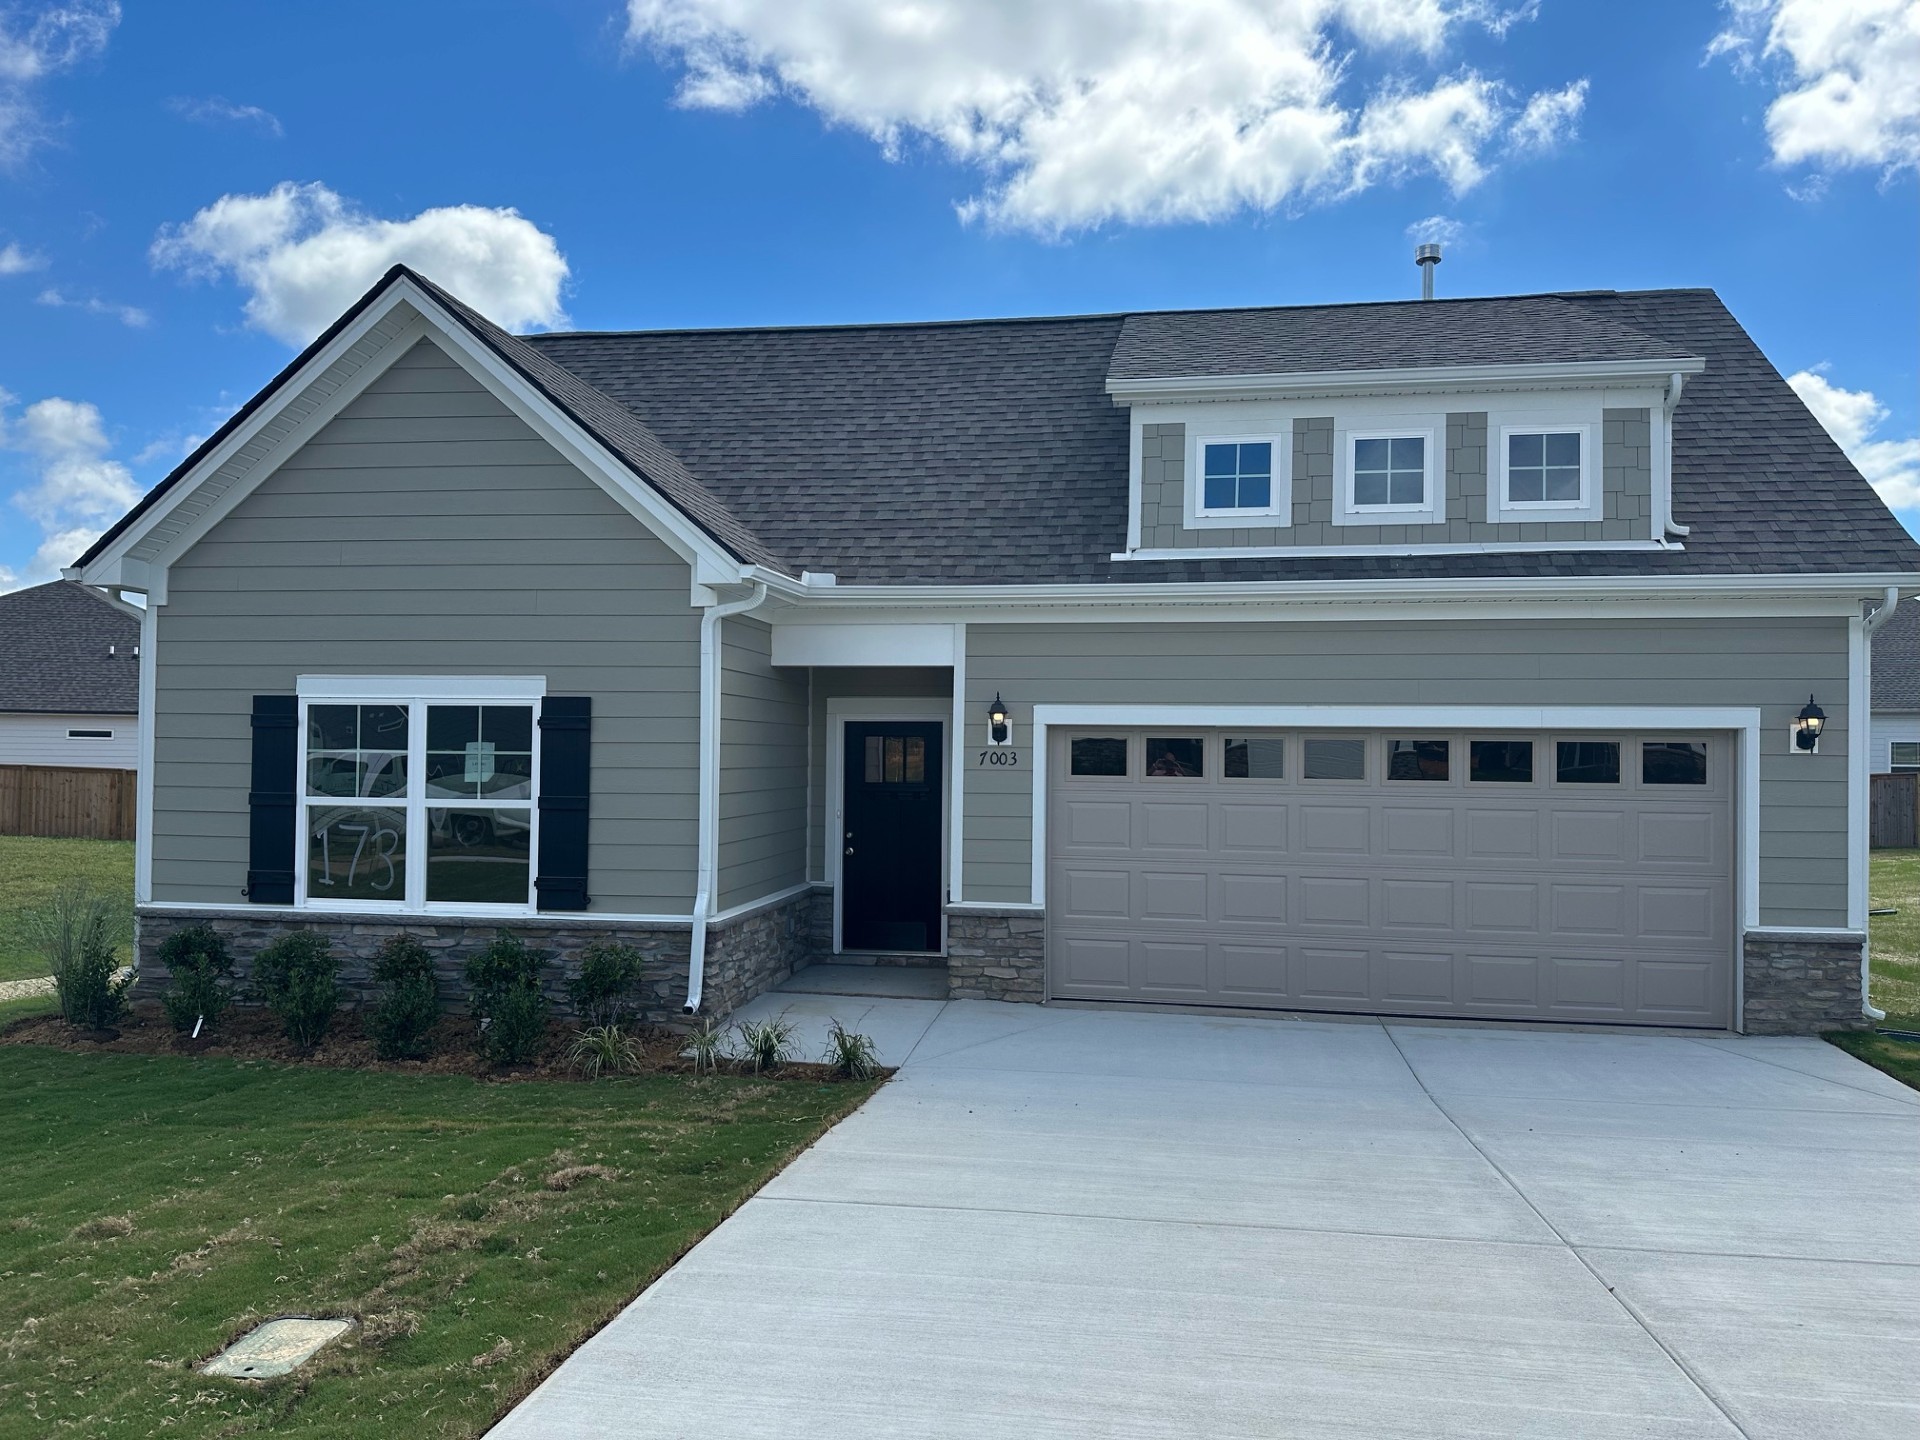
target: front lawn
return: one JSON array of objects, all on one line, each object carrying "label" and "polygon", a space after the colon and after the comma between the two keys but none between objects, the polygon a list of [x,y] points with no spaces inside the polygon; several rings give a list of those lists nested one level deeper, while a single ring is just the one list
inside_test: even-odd
[{"label": "front lawn", "polygon": [[[286,1429],[344,1437],[473,1436],[823,1130],[871,1094],[872,1085],[666,1075],[599,1083],[509,1082],[182,1057],[81,1054],[15,1044],[0,1054],[0,1437],[82,1434],[234,1436]],[[360,1323],[294,1376],[261,1384],[208,1379],[192,1367],[259,1320],[283,1314],[351,1316]]]},{"label": "front lawn", "polygon": [[46,960],[28,945],[22,922],[23,912],[46,901],[61,884],[72,880],[85,881],[103,892],[124,895],[130,913],[133,893],[133,847],[132,842],[0,836],[0,982],[49,974]]},{"label": "front lawn", "polygon": [[[1882,849],[1871,852],[1869,893],[1871,909],[1894,909],[1896,914],[1871,916],[1869,923],[1869,996],[1874,1005],[1888,1014],[1881,1027],[1920,1032],[1920,849]],[[1851,1054],[1911,1086],[1920,1089],[1920,1042],[1862,1032],[1835,1032],[1826,1037]]]}]

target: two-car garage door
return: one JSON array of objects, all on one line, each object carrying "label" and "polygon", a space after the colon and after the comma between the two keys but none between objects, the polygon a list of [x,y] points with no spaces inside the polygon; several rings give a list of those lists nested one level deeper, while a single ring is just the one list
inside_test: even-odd
[{"label": "two-car garage door", "polygon": [[1719,735],[1239,731],[1171,728],[1058,733],[1049,756],[1048,962],[1050,994],[1071,998],[1289,1009],[1724,1027],[1729,1023],[1734,934],[1731,743]]}]

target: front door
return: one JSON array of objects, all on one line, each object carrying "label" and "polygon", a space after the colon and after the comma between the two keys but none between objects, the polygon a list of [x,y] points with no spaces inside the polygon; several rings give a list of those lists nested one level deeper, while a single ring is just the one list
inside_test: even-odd
[{"label": "front door", "polygon": [[937,952],[941,947],[941,723],[937,721],[849,722],[845,728],[844,785],[840,895],[842,948],[847,950]]}]

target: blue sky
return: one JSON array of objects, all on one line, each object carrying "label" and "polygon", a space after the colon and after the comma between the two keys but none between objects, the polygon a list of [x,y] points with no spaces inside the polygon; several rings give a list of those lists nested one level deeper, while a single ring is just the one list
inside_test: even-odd
[{"label": "blue sky", "polygon": [[306,5],[0,2],[0,587],[46,579],[395,259],[410,260],[514,327],[624,328],[891,319],[1392,298],[1416,293],[1413,234],[1443,233],[1442,294],[1712,285],[1903,514],[1920,529],[1920,183],[1920,0],[1611,0],[1054,0],[921,0],[912,30],[884,0],[424,0]]}]

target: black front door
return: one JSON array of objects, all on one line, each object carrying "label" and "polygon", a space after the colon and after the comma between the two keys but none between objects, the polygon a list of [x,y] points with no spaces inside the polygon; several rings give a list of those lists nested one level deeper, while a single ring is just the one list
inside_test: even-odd
[{"label": "black front door", "polygon": [[845,728],[844,787],[840,896],[842,949],[938,952],[941,944],[941,723],[936,721],[848,723]]}]

